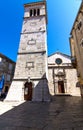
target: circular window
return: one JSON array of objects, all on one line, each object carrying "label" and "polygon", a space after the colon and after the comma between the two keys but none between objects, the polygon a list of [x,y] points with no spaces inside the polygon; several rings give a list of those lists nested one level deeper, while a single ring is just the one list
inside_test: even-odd
[{"label": "circular window", "polygon": [[60,65],[62,63],[62,59],[58,58],[55,60],[56,64]]}]

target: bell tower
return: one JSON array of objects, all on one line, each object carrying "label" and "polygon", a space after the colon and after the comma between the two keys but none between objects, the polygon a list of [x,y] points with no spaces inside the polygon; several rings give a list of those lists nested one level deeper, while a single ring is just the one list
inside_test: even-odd
[{"label": "bell tower", "polygon": [[[49,97],[48,78],[47,80],[48,75],[47,58],[47,31],[46,27],[47,23],[47,16],[46,5],[46,1],[40,1],[42,2],[37,2],[29,3],[24,5],[24,16],[22,28],[21,34],[20,41],[17,58],[16,66],[14,76],[14,78],[10,87],[6,100],[10,100],[17,101],[24,100],[25,89],[24,86],[25,83],[25,81],[26,83],[28,78],[32,84],[32,101],[48,101],[50,100]],[[28,88],[27,91],[26,93],[28,93]]]}]

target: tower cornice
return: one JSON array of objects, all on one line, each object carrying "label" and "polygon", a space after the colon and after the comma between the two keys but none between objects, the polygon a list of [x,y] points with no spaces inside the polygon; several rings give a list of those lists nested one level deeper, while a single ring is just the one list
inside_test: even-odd
[{"label": "tower cornice", "polygon": [[32,7],[33,9],[34,6],[45,5],[45,10],[46,14],[45,18],[46,16],[46,23],[48,23],[47,16],[47,7],[46,0],[43,1],[33,2],[32,2],[24,4],[24,8],[30,7],[31,8]]},{"label": "tower cornice", "polygon": [[24,4],[24,7],[30,7],[39,5],[43,5],[46,4],[46,1],[40,1],[38,2],[32,2]]}]

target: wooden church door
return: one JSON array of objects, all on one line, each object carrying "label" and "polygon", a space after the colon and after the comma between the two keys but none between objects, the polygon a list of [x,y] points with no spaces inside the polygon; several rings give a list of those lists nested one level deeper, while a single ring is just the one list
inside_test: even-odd
[{"label": "wooden church door", "polygon": [[24,85],[24,100],[28,101],[32,100],[32,82],[26,82]]},{"label": "wooden church door", "polygon": [[58,92],[61,93],[65,93],[64,85],[64,81],[58,81]]}]

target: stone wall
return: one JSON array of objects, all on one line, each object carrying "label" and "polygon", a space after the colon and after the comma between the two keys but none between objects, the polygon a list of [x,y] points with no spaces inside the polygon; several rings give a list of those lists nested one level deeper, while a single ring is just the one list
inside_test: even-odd
[{"label": "stone wall", "polygon": [[[14,81],[12,83],[9,94],[6,99],[7,100],[22,100],[24,96],[23,94],[23,90],[24,88],[23,84],[30,76],[31,81],[33,84],[33,92],[32,101],[48,101],[49,99],[49,94],[47,78],[48,73],[47,75],[48,70],[47,65],[47,38],[46,21],[46,16],[47,18],[46,9],[46,2],[38,2],[35,4],[36,3],[28,4],[27,4],[23,7],[25,7],[24,18],[21,35],[20,39],[20,43],[18,53],[16,65],[14,77]],[[33,10],[33,12],[35,8],[35,10],[39,9],[41,14],[33,16],[31,15],[30,17],[30,10]],[[15,96],[15,91],[17,94],[16,98]],[[12,94],[13,92],[13,96]]]},{"label": "stone wall", "polygon": [[[80,88],[78,87],[76,87],[77,82],[78,82],[76,69],[74,69],[68,68],[70,69],[65,68],[65,76],[66,74],[64,81],[63,79],[64,83],[65,93],[63,94],[66,94],[74,96],[81,96]],[[49,83],[49,90],[51,95],[53,95],[60,94],[58,90],[58,84],[59,78],[55,76],[53,78],[53,68],[49,68],[48,71],[48,75],[49,75],[48,79]],[[58,68],[56,68],[54,69],[54,73],[55,75],[58,70]]]},{"label": "stone wall", "polygon": [[30,54],[18,55],[18,58],[15,72],[14,79],[28,79],[26,78],[31,77],[31,79],[36,78],[42,78],[45,74],[46,73],[45,66],[46,63],[42,61],[45,61],[45,54],[37,53],[35,54]]},{"label": "stone wall", "polygon": [[76,67],[79,74],[79,80],[80,84],[82,84],[83,86],[83,72],[82,74],[83,66],[83,14],[82,16],[83,10],[83,3],[82,3],[77,14],[77,16],[74,23],[73,27],[71,31],[71,36],[70,40],[71,48],[72,55],[73,57],[73,53],[76,59],[77,63]]}]

